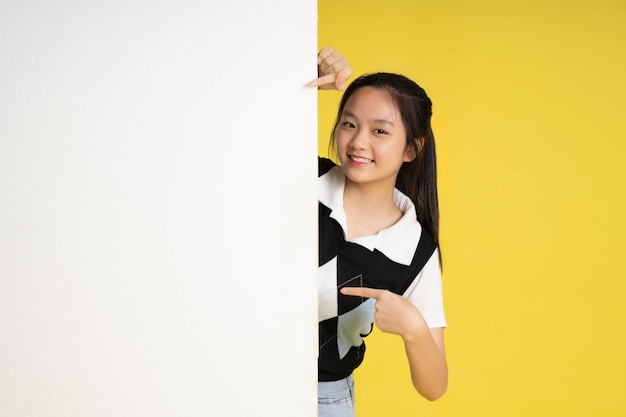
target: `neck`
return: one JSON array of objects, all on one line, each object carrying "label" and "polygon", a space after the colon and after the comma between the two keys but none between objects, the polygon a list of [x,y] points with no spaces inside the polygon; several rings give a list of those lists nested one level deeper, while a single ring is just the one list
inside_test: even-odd
[{"label": "neck", "polygon": [[395,224],[402,216],[401,212],[395,205],[393,198],[394,186],[384,186],[381,184],[361,184],[355,183],[346,178],[344,193],[344,210],[346,214],[347,226],[346,237],[350,239],[361,236],[372,235]]},{"label": "neck", "polygon": [[395,206],[393,199],[394,187],[386,184],[361,184],[353,182],[346,178],[344,194],[344,204],[348,202],[359,206],[362,211],[374,211],[379,212],[383,209]]}]

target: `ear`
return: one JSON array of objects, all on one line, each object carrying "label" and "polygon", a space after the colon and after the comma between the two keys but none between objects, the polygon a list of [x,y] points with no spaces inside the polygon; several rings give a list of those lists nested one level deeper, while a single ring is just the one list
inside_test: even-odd
[{"label": "ear", "polygon": [[411,146],[407,146],[404,157],[404,162],[411,162],[416,158],[419,153],[421,153],[425,142],[425,138],[416,138],[415,141],[415,147]]}]

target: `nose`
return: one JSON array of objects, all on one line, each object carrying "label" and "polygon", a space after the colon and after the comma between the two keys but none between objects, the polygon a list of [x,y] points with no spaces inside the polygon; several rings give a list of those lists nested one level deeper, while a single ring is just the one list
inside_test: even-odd
[{"label": "nose", "polygon": [[369,138],[367,130],[363,129],[357,129],[354,133],[350,142],[351,147],[356,150],[360,150],[367,149],[369,142]]}]

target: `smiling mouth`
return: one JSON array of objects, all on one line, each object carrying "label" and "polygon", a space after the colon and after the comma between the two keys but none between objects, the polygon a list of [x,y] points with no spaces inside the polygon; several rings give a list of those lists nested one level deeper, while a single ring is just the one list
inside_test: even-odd
[{"label": "smiling mouth", "polygon": [[360,163],[369,163],[373,162],[373,160],[365,158],[349,155],[349,157],[352,161]]}]

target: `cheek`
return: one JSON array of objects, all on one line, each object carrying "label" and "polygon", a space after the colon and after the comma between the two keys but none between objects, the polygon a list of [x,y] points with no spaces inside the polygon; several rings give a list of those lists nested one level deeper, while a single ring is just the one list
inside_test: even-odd
[{"label": "cheek", "polygon": [[342,132],[337,132],[335,136],[335,144],[337,149],[344,148],[348,142],[347,135],[340,133]]}]

